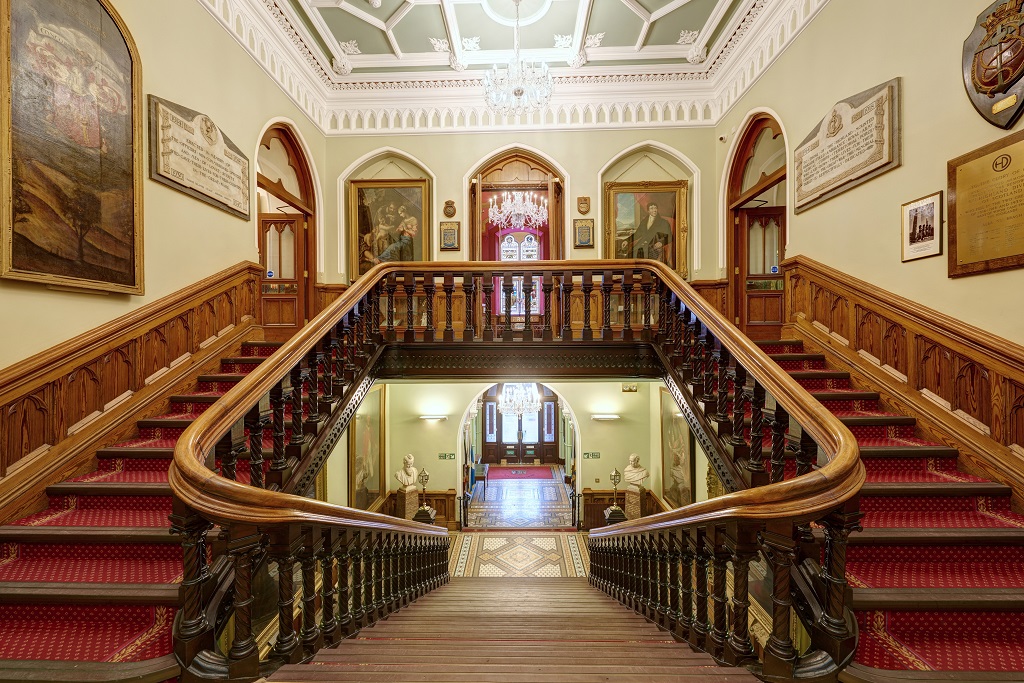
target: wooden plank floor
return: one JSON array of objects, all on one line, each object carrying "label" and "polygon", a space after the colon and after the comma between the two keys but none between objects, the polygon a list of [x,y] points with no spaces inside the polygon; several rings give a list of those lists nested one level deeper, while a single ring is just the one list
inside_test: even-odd
[{"label": "wooden plank floor", "polygon": [[585,578],[457,578],[335,648],[322,650],[310,664],[284,666],[267,680],[277,683],[354,682],[593,683],[601,680],[622,683],[696,682],[729,683],[754,683],[758,680],[744,670],[717,666],[708,654],[697,653],[588,584]]}]

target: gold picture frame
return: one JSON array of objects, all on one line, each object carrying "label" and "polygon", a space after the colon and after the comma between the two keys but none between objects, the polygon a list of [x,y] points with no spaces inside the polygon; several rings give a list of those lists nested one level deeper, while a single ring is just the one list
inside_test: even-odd
[{"label": "gold picture frame", "polygon": [[431,253],[430,227],[432,220],[429,179],[349,180],[347,215],[348,233],[348,255],[350,279],[355,280],[377,263],[395,261],[430,261]]},{"label": "gold picture frame", "polygon": [[460,248],[460,233],[461,221],[453,220],[455,221],[441,221],[439,225],[440,239],[440,243],[439,247],[441,251],[458,251]]},{"label": "gold picture frame", "polygon": [[348,501],[349,507],[365,510],[369,510],[386,496],[388,479],[385,472],[386,436],[386,385],[377,385],[370,390],[359,406],[348,427],[349,496]]},{"label": "gold picture frame", "polygon": [[684,506],[695,502],[695,483],[696,477],[692,435],[688,424],[671,394],[665,387],[660,387],[659,403],[662,465],[664,475],[662,481],[662,494],[664,501],[674,508]]},{"label": "gold picture frame", "polygon": [[594,239],[595,219],[580,219],[578,218],[573,220],[574,248],[594,248],[595,244]]},{"label": "gold picture frame", "polygon": [[[41,3],[24,0],[0,0],[0,121],[0,208],[0,277],[60,286],[140,295],[144,293],[143,248],[143,167],[141,58],[125,23],[107,0],[74,0],[70,3]],[[87,90],[66,85],[70,81],[96,84]],[[76,19],[82,16],[95,16],[94,26]]]},{"label": "gold picture frame", "polygon": [[688,180],[672,181],[605,182],[603,211],[605,226],[603,257],[614,259],[647,258],[663,262],[684,277],[688,276],[687,247],[688,224],[687,219],[687,202]]}]

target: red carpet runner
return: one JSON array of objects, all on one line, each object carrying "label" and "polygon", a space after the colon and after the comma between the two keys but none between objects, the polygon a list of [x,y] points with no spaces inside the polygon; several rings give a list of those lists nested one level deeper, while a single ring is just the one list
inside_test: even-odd
[{"label": "red carpet runner", "polygon": [[502,466],[490,465],[487,476],[490,481],[497,480],[520,479],[547,480],[554,478],[553,468],[549,466]]}]

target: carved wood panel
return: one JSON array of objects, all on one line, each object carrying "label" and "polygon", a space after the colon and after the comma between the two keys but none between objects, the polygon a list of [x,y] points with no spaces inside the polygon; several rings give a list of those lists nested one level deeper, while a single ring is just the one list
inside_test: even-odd
[{"label": "carved wood panel", "polygon": [[1008,394],[1006,398],[1008,418],[1006,422],[1004,443],[1017,446],[1024,449],[1024,382],[1008,380],[1007,384]]},{"label": "carved wood panel", "polygon": [[940,398],[948,404],[952,405],[953,396],[952,387],[952,354],[949,349],[924,336],[917,336],[917,355],[916,359],[917,371],[917,384],[915,388],[928,391]]},{"label": "carved wood panel", "polygon": [[728,316],[728,281],[724,280],[718,281],[696,281],[690,282],[691,287],[706,300],[720,313],[724,316]]},{"label": "carved wood panel", "polygon": [[961,411],[972,417],[988,430],[991,423],[992,399],[992,389],[988,371],[976,363],[958,354],[953,355],[953,367],[955,374],[952,395],[952,409]]}]

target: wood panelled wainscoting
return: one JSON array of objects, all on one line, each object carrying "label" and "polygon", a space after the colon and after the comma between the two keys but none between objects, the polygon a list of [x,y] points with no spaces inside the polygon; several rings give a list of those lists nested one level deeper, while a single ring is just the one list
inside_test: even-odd
[{"label": "wood panelled wainscoting", "polygon": [[856,365],[887,390],[883,398],[918,414],[921,425],[961,451],[971,472],[1013,486],[1015,507],[1024,508],[1024,347],[802,256],[784,260],[789,327],[805,338],[816,341],[847,365]]},{"label": "wood panelled wainscoting", "polygon": [[[451,531],[459,531],[459,526],[456,489],[449,489],[445,491],[425,491],[426,504],[436,510],[436,516],[434,522],[435,526],[444,527]],[[379,508],[371,507],[370,511],[395,516],[397,491],[390,491]]]},{"label": "wood panelled wainscoting", "polygon": [[728,318],[730,317],[728,309],[728,280],[701,280],[688,282],[691,287],[714,307],[719,313]]},{"label": "wood panelled wainscoting", "polygon": [[[596,490],[588,488],[584,488],[581,495],[583,508],[580,523],[580,529],[585,531],[606,526],[604,511],[613,503],[613,490]],[[649,516],[673,509],[648,489],[642,503],[641,512],[642,516]],[[615,499],[621,507],[625,508],[625,490],[619,490]]]},{"label": "wood panelled wainscoting", "polygon": [[160,398],[206,363],[215,363],[225,350],[258,333],[256,322],[260,265],[245,261],[0,371],[0,504],[5,522],[45,506],[44,487],[90,467],[95,449],[122,440],[135,429],[137,419],[161,410]]},{"label": "wood panelled wainscoting", "polygon": [[318,315],[330,305],[334,301],[341,297],[348,288],[349,285],[341,283],[319,283],[315,285],[315,306],[314,315]]}]

